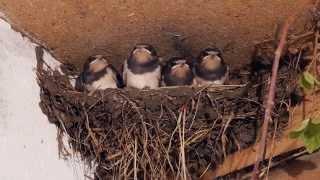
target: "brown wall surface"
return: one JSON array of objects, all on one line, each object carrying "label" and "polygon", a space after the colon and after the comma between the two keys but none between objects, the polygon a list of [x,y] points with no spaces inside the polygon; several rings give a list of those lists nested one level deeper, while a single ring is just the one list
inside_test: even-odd
[{"label": "brown wall surface", "polygon": [[196,0],[191,1],[183,0],[58,0],[0,0],[0,9],[15,25],[17,29],[23,30],[45,43],[53,51],[55,56],[65,62],[70,62],[79,65],[90,55],[98,53],[110,56],[111,60],[121,63],[135,43],[144,42],[152,44],[157,48],[160,55],[164,57],[172,56],[176,53],[173,49],[170,32],[180,34],[187,38],[186,42],[192,49],[192,53],[196,53],[201,49],[213,44],[221,48],[226,48],[225,57],[227,62],[239,65],[243,62],[248,62],[255,41],[260,41],[273,36],[276,25],[281,22],[292,12],[302,8],[305,12],[296,20],[295,29],[302,32],[309,14],[305,9],[310,8],[311,0]]}]

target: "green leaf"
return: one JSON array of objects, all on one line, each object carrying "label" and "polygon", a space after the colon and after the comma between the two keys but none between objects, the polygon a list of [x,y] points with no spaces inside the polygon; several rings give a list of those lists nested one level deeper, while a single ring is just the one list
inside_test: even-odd
[{"label": "green leaf", "polygon": [[313,89],[314,85],[310,84],[304,77],[305,76],[301,76],[299,82],[300,87],[301,87],[306,90],[308,90]]},{"label": "green leaf", "polygon": [[315,80],[315,78],[312,74],[306,71],[306,72],[303,73],[303,77],[310,85],[314,86],[316,78]]},{"label": "green leaf", "polygon": [[310,120],[312,119],[308,119],[303,121],[301,127],[300,127],[296,130],[292,132],[290,132],[289,137],[292,138],[297,138],[303,141],[308,152],[311,153],[320,148],[320,120],[318,119]]},{"label": "green leaf", "polygon": [[307,120],[304,120],[299,128],[289,133],[289,137],[293,139],[297,138],[302,135],[303,135],[305,128],[308,126],[310,119],[305,119]]},{"label": "green leaf", "polygon": [[309,153],[311,153],[320,148],[320,124],[315,124],[311,122],[310,122],[305,131],[304,135],[302,139],[304,141],[306,148]]},{"label": "green leaf", "polygon": [[315,85],[320,85],[320,82],[310,73],[306,71],[307,72],[304,72],[301,76],[299,81],[300,87],[304,88],[305,90],[309,90],[314,88]]}]

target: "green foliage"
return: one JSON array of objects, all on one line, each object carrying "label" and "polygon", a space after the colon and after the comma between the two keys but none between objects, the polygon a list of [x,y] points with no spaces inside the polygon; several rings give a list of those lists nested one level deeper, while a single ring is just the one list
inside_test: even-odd
[{"label": "green foliage", "polygon": [[311,153],[315,151],[320,148],[320,119],[307,119],[303,121],[301,127],[294,131],[290,132],[289,137],[295,139],[299,139],[303,141],[308,152]]},{"label": "green foliage", "polygon": [[304,72],[300,78],[299,83],[301,87],[305,90],[309,90],[314,89],[315,86],[319,86],[320,84],[320,83],[312,74],[308,72]]}]

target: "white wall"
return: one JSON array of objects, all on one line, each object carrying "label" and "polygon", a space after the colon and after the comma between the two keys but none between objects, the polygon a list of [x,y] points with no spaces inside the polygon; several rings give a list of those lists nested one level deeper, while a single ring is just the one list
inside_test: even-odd
[{"label": "white wall", "polygon": [[[81,163],[74,163],[74,161],[65,161],[58,158],[58,151],[56,137],[56,129],[54,125],[50,124],[38,105],[39,101],[39,88],[36,81],[35,68],[36,62],[34,50],[35,45],[30,42],[30,41],[11,29],[8,23],[0,19],[0,180],[61,180],[84,179],[82,167]],[[53,59],[49,54],[45,57]]]}]

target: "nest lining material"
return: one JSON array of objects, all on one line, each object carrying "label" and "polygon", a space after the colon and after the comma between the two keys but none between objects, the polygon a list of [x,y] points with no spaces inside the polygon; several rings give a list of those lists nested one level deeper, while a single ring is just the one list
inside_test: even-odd
[{"label": "nest lining material", "polygon": [[[163,88],[156,90],[112,89],[97,92],[92,96],[74,90],[70,83],[68,76],[63,75],[59,72],[44,68],[45,65],[38,56],[37,74],[41,91],[41,101],[40,106],[50,122],[56,124],[69,138],[69,143],[75,152],[79,152],[82,158],[87,161],[89,165],[96,164],[95,179],[129,179],[133,178],[144,179],[166,179],[170,177],[179,177],[187,179],[187,177],[198,178],[209,168],[214,168],[223,160],[226,155],[249,146],[255,142],[263,115],[263,98],[266,92],[266,88],[271,69],[272,59],[268,55],[268,50],[262,46],[257,47],[251,70],[244,74],[238,73],[243,70],[249,71],[245,68],[231,73],[231,78],[245,85],[233,85],[206,87],[185,87]],[[279,127],[285,127],[289,108],[285,105],[290,104],[290,96],[295,88],[299,66],[293,66],[297,61],[297,56],[288,53],[282,59],[277,86],[276,105],[273,117],[273,124],[283,124]],[[72,68],[61,68],[70,70],[66,74],[77,74]]]}]

